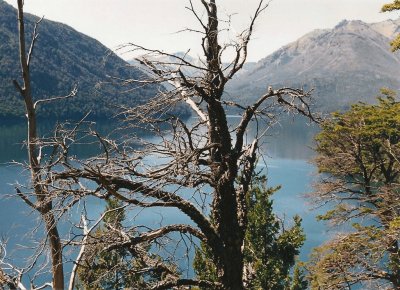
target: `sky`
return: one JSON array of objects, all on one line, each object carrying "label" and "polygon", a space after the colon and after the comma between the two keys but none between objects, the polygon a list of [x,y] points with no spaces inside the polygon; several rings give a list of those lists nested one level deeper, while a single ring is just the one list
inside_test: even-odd
[{"label": "sky", "polygon": [[[189,0],[25,0],[25,11],[52,20],[64,23],[83,33],[95,38],[111,49],[115,49],[124,44],[132,42],[153,49],[159,49],[171,53],[190,50],[191,55],[196,56],[201,54],[200,35],[196,33],[178,32],[187,28],[195,29],[199,28],[193,15],[186,7]],[[272,0],[266,10],[258,19],[249,49],[248,61],[257,61],[314,29],[332,28],[342,20],[362,20],[366,22],[378,22],[390,18],[394,19],[400,16],[399,12],[385,13],[379,13],[381,6],[391,0]],[[229,33],[225,33],[223,41],[229,41],[245,28],[257,6],[259,0],[218,0],[217,5],[222,19],[228,20],[231,14],[231,22]],[[128,60],[133,56],[127,53],[120,56]],[[16,0],[5,0],[11,4],[16,7]],[[197,5],[201,0],[193,0]]]}]

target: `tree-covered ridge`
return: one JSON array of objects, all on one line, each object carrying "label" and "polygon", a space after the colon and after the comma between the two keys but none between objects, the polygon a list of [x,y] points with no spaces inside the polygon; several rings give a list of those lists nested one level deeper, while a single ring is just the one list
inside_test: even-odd
[{"label": "tree-covered ridge", "polygon": [[[119,106],[133,106],[142,103],[156,93],[156,88],[148,86],[121,86],[120,81],[113,81],[112,76],[119,79],[140,78],[144,76],[137,68],[131,67],[125,62],[96,40],[78,32],[66,25],[44,19],[40,24],[38,31],[39,35],[35,48],[31,66],[33,96],[37,99],[68,95],[76,84],[78,91],[77,96],[64,100],[40,106],[38,114],[39,118],[56,117],[66,118],[81,117],[91,110],[91,116],[96,118],[114,115]],[[23,102],[12,82],[15,79],[20,80],[20,65],[18,55],[18,34],[16,22],[16,10],[5,2],[0,0],[0,118],[20,118],[25,116]],[[34,24],[39,18],[35,16],[26,14],[26,35],[31,36]],[[30,42],[29,36],[26,42]],[[28,48],[30,43],[26,43]]]}]

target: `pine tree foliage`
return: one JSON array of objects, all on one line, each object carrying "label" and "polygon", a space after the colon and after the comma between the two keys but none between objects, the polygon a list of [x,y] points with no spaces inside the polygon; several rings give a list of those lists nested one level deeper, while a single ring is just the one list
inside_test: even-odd
[{"label": "pine tree foliage", "polygon": [[[301,224],[301,218],[296,215],[293,219],[293,225],[285,230],[283,223],[273,211],[273,203],[271,196],[281,187],[271,188],[266,188],[266,179],[261,179],[257,185],[253,186],[247,195],[247,205],[249,210],[248,217],[248,226],[245,237],[244,249],[245,273],[246,287],[250,289],[287,289],[294,287],[293,289],[307,289],[307,284],[298,267],[292,280],[291,271],[296,262],[296,258],[299,253],[299,249],[303,245],[305,238]],[[194,262],[194,268],[197,276],[201,279],[212,280],[216,280],[216,268],[211,259],[211,253],[205,245],[201,243],[201,247],[196,252],[196,256]]]},{"label": "pine tree foliage", "polygon": [[308,289],[308,283],[305,275],[304,270],[300,264],[300,263],[296,265],[293,272],[292,284],[291,285],[290,290],[301,290]]}]

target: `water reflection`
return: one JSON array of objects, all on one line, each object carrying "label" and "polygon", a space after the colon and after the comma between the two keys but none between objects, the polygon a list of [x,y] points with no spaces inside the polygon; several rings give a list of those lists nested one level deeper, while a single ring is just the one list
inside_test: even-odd
[{"label": "water reflection", "polygon": [[[13,161],[21,162],[22,161],[27,160],[26,142],[27,132],[27,123],[21,121],[12,123],[3,121],[0,125],[0,164],[4,164]],[[93,139],[85,138],[72,147],[70,153],[74,155],[77,154],[82,158],[86,158],[92,156],[101,152],[101,148],[96,145],[93,145]],[[89,130],[89,128],[94,130],[102,136],[113,135],[117,126],[117,122],[110,122],[102,121],[100,122],[88,122],[81,126],[82,133],[80,137]],[[39,132],[39,136],[43,138],[47,138],[51,136],[56,128],[57,124],[52,122],[40,122],[38,130]],[[72,128],[75,124],[70,124],[69,127]]]},{"label": "water reflection", "polygon": [[[260,146],[263,152],[270,157],[298,160],[304,160],[308,159],[312,156],[313,152],[310,148],[314,136],[317,131],[317,125],[310,125],[308,121],[304,118],[289,119],[282,120],[267,131],[266,137],[262,139]],[[3,121],[0,125],[0,164],[4,164],[13,160],[18,161],[26,160],[26,152],[25,143],[27,131],[27,126],[25,122],[10,122],[8,123]],[[82,144],[86,142],[82,141],[79,145],[75,145],[72,150],[71,154],[79,154],[80,158],[85,158],[95,155],[102,149],[92,144]],[[114,136],[121,135],[121,131],[115,131],[118,126],[117,122],[103,122],[92,123],[90,126],[101,134],[107,135],[114,131]],[[39,128],[39,136],[46,137],[53,132],[55,125],[50,122],[41,122]],[[257,128],[263,131],[267,125],[262,123],[257,124],[253,121],[250,125],[248,136],[255,136]],[[233,126],[241,119],[231,116],[230,120]],[[195,121],[189,119],[188,122]],[[89,143],[89,139],[85,141]]]}]

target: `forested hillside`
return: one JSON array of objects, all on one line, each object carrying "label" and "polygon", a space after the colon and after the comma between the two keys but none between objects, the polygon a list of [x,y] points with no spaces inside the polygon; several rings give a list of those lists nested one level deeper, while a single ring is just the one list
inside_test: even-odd
[{"label": "forested hillside", "polygon": [[[113,81],[113,77],[117,79],[140,78],[144,75],[136,68],[130,67],[127,63],[117,56],[96,40],[78,32],[66,25],[44,19],[39,26],[39,37],[34,52],[31,68],[33,92],[34,98],[40,99],[58,96],[68,95],[76,84],[78,88],[78,94],[73,98],[40,106],[38,114],[40,118],[78,118],[91,111],[92,118],[112,116],[117,112],[119,106],[134,106],[154,95],[156,87],[145,87],[121,86],[120,81]],[[12,82],[13,79],[20,79],[20,68],[18,54],[17,14],[15,9],[4,1],[0,0],[0,119],[20,118],[24,117],[24,105]],[[27,14],[26,21],[27,42],[29,42],[34,23],[40,18]]]}]

